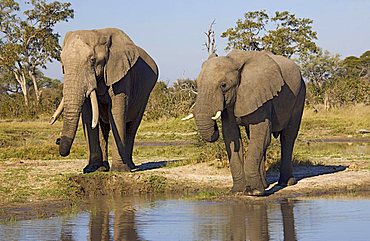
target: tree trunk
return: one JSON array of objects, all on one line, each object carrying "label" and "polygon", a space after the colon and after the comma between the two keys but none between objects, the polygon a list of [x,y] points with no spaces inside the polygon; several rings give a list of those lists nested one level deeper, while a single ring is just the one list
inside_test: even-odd
[{"label": "tree trunk", "polygon": [[33,82],[34,89],[36,98],[36,105],[38,105],[40,101],[40,94],[37,83],[36,73],[33,71],[29,71],[29,74]]},{"label": "tree trunk", "polygon": [[23,72],[20,74],[16,72],[13,72],[16,79],[19,84],[20,84],[22,92],[24,97],[25,105],[28,106],[29,106],[29,90],[27,85],[26,78]]}]

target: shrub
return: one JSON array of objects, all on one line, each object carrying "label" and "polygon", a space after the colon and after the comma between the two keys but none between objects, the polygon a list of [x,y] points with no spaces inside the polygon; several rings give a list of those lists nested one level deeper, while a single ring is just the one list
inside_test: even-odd
[{"label": "shrub", "polygon": [[175,117],[175,118],[187,115],[190,111],[191,107],[195,102],[196,94],[196,83],[192,80],[187,79],[176,81],[173,86],[169,87],[166,83],[162,81],[158,81],[153,90],[151,94],[147,105],[146,110],[144,117],[147,120],[156,120],[160,118],[168,118]]}]

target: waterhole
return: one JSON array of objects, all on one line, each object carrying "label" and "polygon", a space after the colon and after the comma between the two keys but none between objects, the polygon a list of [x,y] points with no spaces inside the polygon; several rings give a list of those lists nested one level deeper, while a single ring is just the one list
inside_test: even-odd
[{"label": "waterhole", "polygon": [[11,222],[0,225],[0,240],[327,240],[369,240],[368,231],[370,224],[370,199],[365,198],[324,199],[302,200],[282,200],[278,202],[266,202],[250,203],[243,201],[207,201],[189,200],[166,198],[140,197],[123,197],[94,199],[89,202],[85,209],[72,214],[45,219],[37,219]]}]

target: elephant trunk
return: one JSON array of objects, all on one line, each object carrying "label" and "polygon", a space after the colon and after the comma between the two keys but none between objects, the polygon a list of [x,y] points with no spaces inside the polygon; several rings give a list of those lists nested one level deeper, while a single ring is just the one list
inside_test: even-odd
[{"label": "elephant trunk", "polygon": [[209,142],[214,142],[218,140],[219,136],[219,132],[218,127],[216,121],[212,120],[211,117],[213,116],[209,115],[196,114],[195,117],[196,125],[198,130],[200,134],[203,139]]},{"label": "elephant trunk", "polygon": [[214,142],[218,140],[219,136],[219,132],[218,127],[216,121],[220,116],[223,109],[223,96],[216,93],[214,93],[209,90],[199,89],[197,99],[194,108],[194,115],[197,128],[201,137],[205,140],[209,142]]},{"label": "elephant trunk", "polygon": [[73,80],[69,80],[66,78],[64,85],[63,91],[64,99],[64,114],[63,127],[60,142],[59,151],[61,156],[68,156],[70,152],[71,147],[74,140],[78,125],[79,119],[83,104],[85,100],[85,93],[84,89],[78,86],[78,82]]}]

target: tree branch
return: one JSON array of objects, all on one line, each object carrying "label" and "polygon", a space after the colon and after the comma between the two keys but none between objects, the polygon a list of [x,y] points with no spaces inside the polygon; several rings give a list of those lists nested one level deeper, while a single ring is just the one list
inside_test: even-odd
[{"label": "tree branch", "polygon": [[210,25],[208,30],[205,32],[204,32],[207,37],[207,42],[206,42],[203,44],[206,48],[208,52],[209,56],[216,53],[217,49],[216,50],[215,39],[215,34],[213,29],[212,28],[215,23],[215,18]]}]

